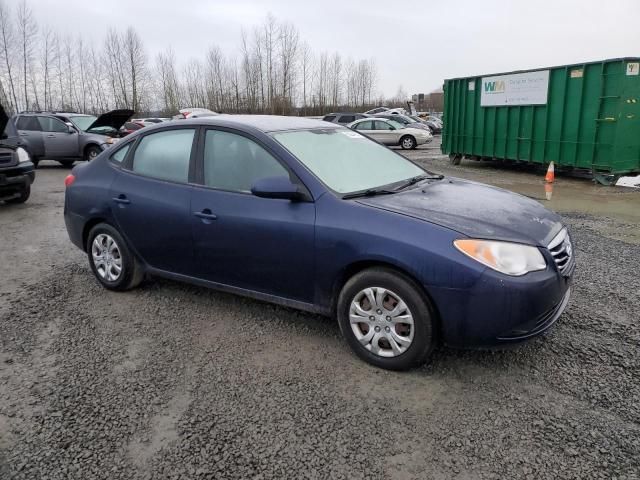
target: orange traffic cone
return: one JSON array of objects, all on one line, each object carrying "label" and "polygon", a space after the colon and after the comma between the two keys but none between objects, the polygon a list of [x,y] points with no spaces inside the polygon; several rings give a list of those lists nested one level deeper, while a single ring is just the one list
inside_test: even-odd
[{"label": "orange traffic cone", "polygon": [[547,172],[545,176],[545,181],[549,183],[553,183],[555,178],[554,167],[554,162],[552,161],[549,165]]},{"label": "orange traffic cone", "polygon": [[547,201],[551,201],[553,194],[553,184],[551,183],[545,183],[544,187],[545,189],[545,197]]}]

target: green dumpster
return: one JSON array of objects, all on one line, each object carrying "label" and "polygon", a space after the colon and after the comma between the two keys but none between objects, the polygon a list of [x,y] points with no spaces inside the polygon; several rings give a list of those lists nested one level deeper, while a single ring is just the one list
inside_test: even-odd
[{"label": "green dumpster", "polygon": [[599,179],[640,172],[640,58],[624,58],[563,66],[445,80],[444,91],[444,126],[441,151],[449,155],[452,163],[458,164],[463,156],[476,159],[498,159],[547,164],[552,161],[560,167],[589,170]]}]

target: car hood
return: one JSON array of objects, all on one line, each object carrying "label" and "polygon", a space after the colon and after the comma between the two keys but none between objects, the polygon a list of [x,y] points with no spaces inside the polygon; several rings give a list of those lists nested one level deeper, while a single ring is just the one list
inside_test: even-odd
[{"label": "car hood", "polygon": [[135,111],[126,109],[119,109],[107,112],[99,116],[85,131],[89,131],[98,127],[111,127],[117,130],[126,122],[131,118]]},{"label": "car hood", "polygon": [[546,246],[562,227],[561,217],[548,210],[535,200],[498,188],[457,178],[448,177],[441,180],[437,180],[422,184],[417,188],[393,194],[358,199],[359,203],[423,220],[451,229],[469,237],[509,241]]}]

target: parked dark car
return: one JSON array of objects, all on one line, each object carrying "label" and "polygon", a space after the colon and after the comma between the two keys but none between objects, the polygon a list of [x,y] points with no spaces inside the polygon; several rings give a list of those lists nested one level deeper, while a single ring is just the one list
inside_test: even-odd
[{"label": "parked dark car", "polygon": [[64,216],[71,241],[87,253],[91,269],[102,286],[114,290],[132,289],[148,274],[189,282],[326,315],[335,315],[350,347],[363,359],[382,368],[405,369],[427,360],[438,340],[453,346],[486,346],[518,342],[540,334],[553,325],[568,303],[574,261],[570,235],[559,217],[534,200],[493,187],[430,173],[402,156],[353,130],[321,121],[292,117],[236,115],[194,119],[151,126],[136,132],[92,162],[76,166],[66,180]]},{"label": "parked dark car", "polygon": [[328,122],[337,123],[342,125],[346,125],[356,120],[368,117],[368,115],[360,113],[343,112],[341,113],[331,113],[324,116],[322,120]]},{"label": "parked dark car", "polygon": [[26,149],[25,142],[20,138],[13,122],[6,114],[4,108],[0,105],[0,132],[2,132],[0,139],[0,200],[4,200],[7,203],[22,203],[26,202],[30,195],[31,184],[35,181],[34,165]]},{"label": "parked dark car", "polygon": [[425,124],[419,121],[417,121],[406,115],[398,114],[386,114],[383,113],[374,115],[374,117],[382,118],[395,121],[403,125],[408,128],[415,128],[423,130],[429,130],[430,133],[433,133],[429,127]]},{"label": "parked dark car", "polygon": [[64,166],[71,167],[76,160],[91,160],[104,150],[117,141],[119,136],[118,130],[133,114],[133,110],[113,110],[97,117],[92,115],[66,112],[23,112],[15,116],[14,120],[20,135],[27,139],[29,152],[35,165],[42,159],[56,160]]}]

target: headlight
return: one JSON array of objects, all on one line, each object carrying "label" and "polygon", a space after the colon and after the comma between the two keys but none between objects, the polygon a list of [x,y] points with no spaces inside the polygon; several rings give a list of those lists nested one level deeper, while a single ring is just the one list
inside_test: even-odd
[{"label": "headlight", "polygon": [[20,147],[18,147],[16,151],[18,156],[19,163],[22,163],[31,161],[31,159],[27,151]]},{"label": "headlight", "polygon": [[109,145],[117,143],[118,139],[113,137],[107,137],[106,142],[104,143],[111,144]]},{"label": "headlight", "polygon": [[467,239],[454,240],[455,247],[463,253],[477,261],[499,272],[513,276],[520,276],[533,271],[542,270],[546,268],[546,263],[541,253],[538,248],[531,246],[507,242]]}]

